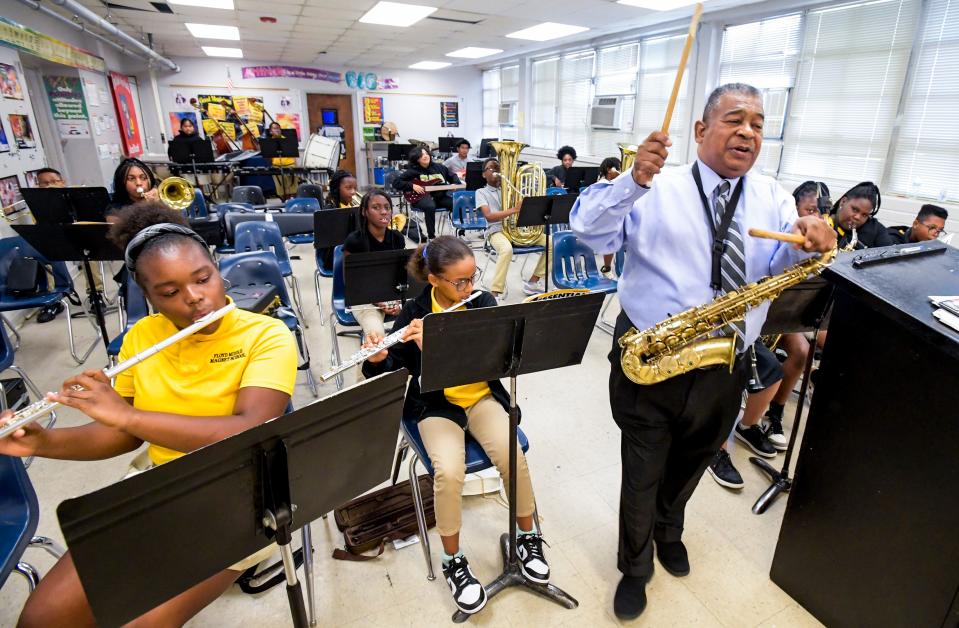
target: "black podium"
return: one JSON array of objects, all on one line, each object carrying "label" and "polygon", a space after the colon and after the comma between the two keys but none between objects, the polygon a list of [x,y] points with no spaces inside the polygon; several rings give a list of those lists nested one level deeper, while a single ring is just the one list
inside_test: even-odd
[{"label": "black podium", "polygon": [[929,295],[959,295],[959,251],[948,246],[945,253],[854,269],[854,255],[844,256],[823,274],[836,285],[834,306],[794,481],[771,570],[771,579],[828,627],[959,626],[959,501],[956,488],[959,484],[959,426],[956,409],[959,398],[959,333],[935,320]]}]

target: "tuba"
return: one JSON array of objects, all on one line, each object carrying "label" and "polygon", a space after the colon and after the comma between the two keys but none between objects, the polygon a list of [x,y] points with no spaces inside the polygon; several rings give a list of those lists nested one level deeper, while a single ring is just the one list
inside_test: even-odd
[{"label": "tuba", "polygon": [[[513,207],[526,196],[538,196],[546,193],[546,176],[539,164],[527,164],[518,169],[518,159],[520,152],[528,145],[514,141],[494,141],[489,144],[496,153],[500,167],[501,195],[501,205],[504,209]],[[524,227],[517,227],[518,215],[514,214],[503,219],[503,232],[514,245],[525,246],[535,245],[544,233],[544,226]]]},{"label": "tuba", "polygon": [[726,364],[732,369],[735,359],[735,337],[713,336],[730,322],[744,319],[746,312],[768,300],[776,299],[784,290],[803,281],[811,274],[818,274],[831,263],[837,251],[833,250],[815,258],[808,259],[787,269],[781,274],[765,278],[722,295],[706,305],[692,308],[671,317],[642,332],[631,327],[617,342],[621,348],[621,366],[628,378],[636,384],[647,385],[658,383],[675,376],[703,367]]},{"label": "tuba", "polygon": [[192,205],[195,195],[195,191],[193,185],[187,180],[180,177],[172,176],[163,180],[157,188],[158,198],[171,209],[176,210],[182,210]]},{"label": "tuba", "polygon": [[407,216],[401,213],[397,213],[392,216],[390,228],[396,231],[402,231],[407,223]]},{"label": "tuba", "polygon": [[626,172],[631,170],[634,163],[636,154],[639,146],[623,143],[619,143],[618,146],[620,151],[621,171],[619,172]]}]

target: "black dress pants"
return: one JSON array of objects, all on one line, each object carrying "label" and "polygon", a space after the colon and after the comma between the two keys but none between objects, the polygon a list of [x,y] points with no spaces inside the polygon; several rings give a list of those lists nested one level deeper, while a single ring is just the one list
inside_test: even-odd
[{"label": "black dress pants", "polygon": [[710,461],[730,432],[738,413],[748,373],[748,360],[738,359],[732,374],[725,366],[696,370],[653,385],[637,385],[626,377],[620,365],[620,349],[615,341],[632,325],[623,312],[618,318],[610,359],[612,364],[609,385],[610,401],[613,417],[621,431],[622,478],[619,517],[618,569],[625,575],[640,577],[651,575],[653,570],[653,542],[672,542],[681,540],[684,522],[684,509]]},{"label": "black dress pants", "polygon": [[438,192],[425,195],[420,201],[413,205],[413,208],[424,213],[427,230],[427,234],[430,239],[435,238],[435,213],[437,208],[444,208],[451,212],[454,204],[451,196],[445,192]]}]

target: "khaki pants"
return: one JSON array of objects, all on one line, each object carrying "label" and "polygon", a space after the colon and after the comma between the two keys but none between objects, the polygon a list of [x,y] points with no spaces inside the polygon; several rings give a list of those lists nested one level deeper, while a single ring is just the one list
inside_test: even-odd
[{"label": "khaki pants", "polygon": [[[465,431],[452,421],[442,417],[428,417],[419,422],[418,427],[434,470],[434,505],[438,532],[442,536],[450,536],[460,532],[462,491],[465,479]],[[509,415],[491,395],[488,395],[466,410],[468,419],[467,430],[479,443],[497,468],[507,489],[509,484]],[[517,445],[517,517],[531,516],[535,510],[531,482],[526,460],[522,451]]]},{"label": "khaki pants", "polygon": [[[495,293],[503,293],[505,289],[506,279],[513,253],[512,242],[500,231],[492,234],[488,240],[497,252],[497,256],[494,276],[489,289]],[[541,252],[538,258],[536,266],[533,271],[532,275],[542,278],[546,274],[545,257]],[[535,244],[541,246],[546,246],[546,237],[544,233]]]},{"label": "khaki pants", "polygon": [[384,324],[385,318],[385,312],[375,305],[368,304],[351,307],[351,311],[354,317],[363,330],[364,335],[368,335],[372,332],[376,332],[381,336],[385,336],[385,328]]}]

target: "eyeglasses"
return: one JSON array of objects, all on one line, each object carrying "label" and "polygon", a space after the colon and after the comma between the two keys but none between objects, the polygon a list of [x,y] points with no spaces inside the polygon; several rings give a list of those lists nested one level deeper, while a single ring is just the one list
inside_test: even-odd
[{"label": "eyeglasses", "polygon": [[471,277],[454,281],[449,280],[444,277],[440,276],[441,279],[446,282],[455,287],[457,291],[462,291],[467,285],[471,285],[475,284],[479,274],[478,272],[474,272],[474,273]]},{"label": "eyeglasses", "polygon": [[918,223],[927,229],[930,233],[937,236],[940,235],[944,235],[947,233],[944,227],[940,227],[936,225],[933,225],[925,223]]}]

